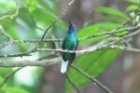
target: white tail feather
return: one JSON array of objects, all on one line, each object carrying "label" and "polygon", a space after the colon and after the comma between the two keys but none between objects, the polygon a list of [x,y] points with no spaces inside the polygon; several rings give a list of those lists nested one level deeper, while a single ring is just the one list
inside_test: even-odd
[{"label": "white tail feather", "polygon": [[62,61],[61,66],[61,73],[65,73],[67,70],[68,65],[68,61]]}]

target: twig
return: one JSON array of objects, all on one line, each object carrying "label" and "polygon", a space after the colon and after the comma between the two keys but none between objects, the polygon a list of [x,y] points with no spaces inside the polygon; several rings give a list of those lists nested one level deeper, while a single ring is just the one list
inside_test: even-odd
[{"label": "twig", "polygon": [[[60,16],[56,17],[54,21],[49,25],[42,36],[42,38],[40,40],[39,45],[40,43],[44,38],[46,34],[52,26],[53,25],[64,15],[66,14],[64,13],[66,13],[68,8],[75,2],[75,0],[71,0],[68,4],[68,5],[65,9],[61,14]],[[34,47],[37,48],[37,47],[38,46]]]},{"label": "twig", "polygon": [[[15,13],[10,15],[7,15],[0,17],[0,21],[4,19],[8,18],[12,19],[17,16],[19,12],[19,8],[17,4],[16,2],[16,7],[17,5]],[[4,36],[8,38],[9,40],[13,40],[12,39],[4,30],[3,26],[1,24],[0,26],[0,30]]]},{"label": "twig", "polygon": [[66,76],[68,80],[72,85],[75,89],[77,93],[81,93],[77,86],[75,84],[71,79],[67,73],[66,72]]},{"label": "twig", "polygon": [[86,77],[94,83],[94,86],[96,84],[97,85],[102,89],[106,91],[108,93],[113,93],[109,88],[104,85],[99,81],[88,74],[79,68],[73,65],[71,65],[76,71],[80,73]]},{"label": "twig", "polygon": [[128,47],[116,45],[113,45],[109,46],[109,48],[122,50],[134,53],[138,53],[139,54],[140,53],[140,49],[131,47]]},{"label": "twig", "polygon": [[0,88],[2,88],[5,83],[17,72],[23,68],[24,67],[21,67],[12,72],[7,75],[4,80],[0,85]]},{"label": "twig", "polygon": [[[54,21],[54,22],[51,23],[47,28],[43,34],[41,38],[37,43],[37,45],[30,51],[36,51],[36,49],[38,46],[43,40],[46,34],[49,30],[51,27],[51,26],[55,24],[59,18],[58,16]],[[27,4],[26,8],[27,6],[26,10],[27,8],[27,12],[31,18],[35,23],[36,27],[41,30],[44,31],[44,30],[36,25],[36,23],[35,19],[31,13],[29,12],[28,8],[29,4]]]},{"label": "twig", "polygon": [[6,61],[8,62],[4,61],[0,61],[0,67],[17,67],[30,66],[47,66],[52,65],[58,63],[62,60],[60,57],[56,57],[54,58],[49,59],[37,60],[28,60],[14,61]]},{"label": "twig", "polygon": [[134,36],[135,35],[139,33],[140,33],[140,30],[139,30],[137,31],[136,31],[130,34],[124,36],[115,41],[108,43],[107,40],[109,40],[109,39],[102,41],[98,44],[85,49],[75,51],[71,51],[59,49],[38,49],[36,48],[30,51],[22,53],[11,54],[5,55],[6,54],[2,55],[1,53],[0,57],[16,57],[20,56],[29,55],[30,53],[37,52],[45,51],[58,52],[64,52],[75,53],[84,54],[84,53],[96,51],[100,49],[109,49],[110,47],[108,46],[115,45],[113,44],[117,43],[122,40],[128,37]]},{"label": "twig", "polygon": [[4,30],[3,26],[1,24],[0,26],[0,30],[5,37],[6,37],[10,40],[12,40],[12,39]]},{"label": "twig", "polygon": [[[0,21],[6,18],[8,18],[12,19],[18,15],[19,11],[19,8],[18,5],[14,14],[8,15],[7,15],[0,17]],[[17,3],[15,4],[17,5]]]},{"label": "twig", "polygon": [[[0,21],[4,19],[8,18],[12,19],[18,15],[19,11],[19,7],[17,6],[16,9],[15,13],[10,15],[7,15],[0,17]],[[3,26],[1,24],[0,26],[0,30],[4,36],[8,38],[9,40],[13,40],[12,39],[4,30]],[[16,4],[17,5],[17,2]]]},{"label": "twig", "polygon": [[43,40],[45,36],[48,31],[52,26],[53,25],[59,20],[59,17],[57,17],[47,28],[42,37],[43,38],[41,38],[39,43]]},{"label": "twig", "polygon": [[[23,66],[10,73],[5,77],[3,81],[0,85],[0,88],[2,88],[7,81],[17,72],[26,66],[27,65],[23,65]],[[51,64],[49,63],[46,63],[45,60],[43,60],[39,58],[38,60],[37,58],[38,63],[39,61],[42,62],[44,61],[44,65],[45,64],[49,65],[53,64],[54,62],[55,61],[51,62]],[[25,63],[27,62],[31,63],[29,61],[25,61]],[[32,64],[34,62],[33,60]],[[48,56],[50,56],[49,54]]]},{"label": "twig", "polygon": [[37,51],[35,50],[31,50],[31,51],[20,53],[7,54],[0,54],[0,57],[19,57],[28,56],[32,56],[29,54]]},{"label": "twig", "polygon": [[135,30],[134,32],[124,36],[115,41],[112,42],[106,45],[107,46],[113,45],[113,44],[117,43],[122,40],[122,41],[126,38],[131,37],[139,33],[140,33],[140,28],[138,28],[136,32]]},{"label": "twig", "polygon": [[[16,44],[24,43],[25,45],[25,43],[27,44],[36,43],[37,43],[41,40],[36,40],[38,39],[34,40],[16,40],[8,41],[3,44],[0,45],[0,49],[3,48],[4,48],[11,45]],[[58,39],[45,39],[41,42],[43,43],[52,42],[62,42],[64,40],[60,38]]]},{"label": "twig", "polygon": [[[40,42],[40,41],[41,40],[14,40],[3,43],[5,44],[0,45],[0,49],[10,45],[22,43],[30,43],[28,44],[32,43],[36,43],[41,42],[39,43],[44,42],[42,43],[53,42],[62,42],[63,40],[63,38],[58,38],[60,39],[45,39]],[[114,30],[110,32],[103,33],[99,34],[96,34],[88,36],[81,38],[78,39],[81,41],[92,38],[92,37],[96,37],[106,35],[118,33],[122,32],[126,30],[134,30],[140,28],[140,26],[136,26],[138,27],[132,27],[121,30],[115,30],[117,31]]]},{"label": "twig", "polygon": [[126,25],[131,21],[133,20],[133,17],[130,17],[128,20],[118,27],[113,31],[118,30]]},{"label": "twig", "polygon": [[7,57],[20,57],[27,56],[31,56],[30,53],[31,52],[26,52],[24,53],[19,53],[7,54],[0,54],[0,57],[4,57],[2,58]]},{"label": "twig", "polygon": [[140,27],[140,26],[135,26],[137,27],[131,27],[124,29],[118,30],[114,30],[109,32],[98,34],[94,34],[89,36],[83,37],[85,38],[81,38],[78,40],[82,41],[86,39],[91,39],[89,38],[95,37],[107,35],[118,33],[123,32],[127,30],[132,30],[139,29]]},{"label": "twig", "polygon": [[[109,46],[115,45],[115,43],[119,42],[119,41],[124,39],[124,38],[132,36],[140,32],[140,31],[135,31],[137,32],[132,33],[121,38],[116,39],[112,38],[109,38],[104,40],[97,44],[81,50],[72,51],[59,49],[50,49],[44,48],[46,49],[40,48],[42,49],[37,48],[34,50],[33,50],[26,52],[13,54],[9,54],[5,55],[6,54],[1,54],[0,57],[14,57],[25,56],[23,55],[27,56],[30,56],[30,53],[38,52],[42,52],[46,51],[51,52],[64,52],[75,53],[79,55],[95,51],[103,49],[111,49],[113,48]],[[134,51],[132,52],[139,53],[140,53],[139,51]],[[130,51],[132,50],[128,50],[126,51]],[[111,41],[112,40],[114,41]]]},{"label": "twig", "polygon": [[[47,27],[40,40],[39,45],[40,43],[41,42],[42,42],[46,34],[52,26],[53,25],[60,19],[60,17],[64,15],[67,10],[68,6],[65,11],[64,9],[64,11],[63,14],[62,12],[60,16],[56,17],[54,21]],[[69,6],[74,3],[75,0],[70,1],[71,4]],[[37,47],[36,45],[35,49]],[[31,15],[31,17],[32,17],[32,16]]]},{"label": "twig", "polygon": [[[44,51],[59,52],[68,52],[72,53],[74,52],[78,54],[79,55],[84,54],[90,52],[96,51],[100,49],[116,49],[123,50],[135,53],[139,53],[140,55],[140,49],[133,48],[131,47],[127,47],[119,45],[114,45],[106,46],[108,45],[100,47],[99,47],[95,45],[96,46],[92,46],[86,49],[79,50],[75,51],[70,51],[58,49],[37,49],[37,51],[44,52]],[[23,61],[10,61],[6,62],[0,61],[0,67],[14,67],[29,66],[46,66],[58,63],[61,59],[60,57],[58,58],[46,59],[39,61],[21,60]],[[13,57],[17,57],[17,55],[9,55],[3,56],[5,55],[0,55],[0,57],[10,57],[8,56]],[[22,56],[26,54],[22,54],[19,56],[23,55]]]}]

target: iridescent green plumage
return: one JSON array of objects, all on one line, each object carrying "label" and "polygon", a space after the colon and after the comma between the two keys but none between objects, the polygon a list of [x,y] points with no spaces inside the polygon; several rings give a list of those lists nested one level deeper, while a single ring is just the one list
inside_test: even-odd
[{"label": "iridescent green plumage", "polygon": [[[76,50],[78,45],[78,39],[76,35],[76,31],[77,29],[75,25],[71,23],[70,22],[68,33],[64,40],[64,41],[62,45],[62,49],[67,50]],[[67,65],[68,66],[73,62],[76,55],[75,53],[63,53],[62,56],[63,61],[61,67],[61,73],[65,73],[67,69]]]}]

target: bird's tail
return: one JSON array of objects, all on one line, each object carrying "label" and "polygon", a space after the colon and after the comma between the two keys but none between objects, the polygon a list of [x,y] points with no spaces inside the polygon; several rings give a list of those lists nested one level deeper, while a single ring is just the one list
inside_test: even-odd
[{"label": "bird's tail", "polygon": [[68,61],[64,61],[64,59],[61,64],[61,73],[65,73],[67,70],[68,65]]}]

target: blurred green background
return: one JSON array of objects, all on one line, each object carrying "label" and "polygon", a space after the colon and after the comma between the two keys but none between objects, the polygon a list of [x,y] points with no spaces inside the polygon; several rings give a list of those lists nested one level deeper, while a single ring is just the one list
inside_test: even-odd
[{"label": "blurred green background", "polygon": [[[67,4],[71,1],[67,0],[0,0],[0,47],[4,44],[9,41],[9,38],[5,36],[2,32],[4,32],[14,40],[33,40],[31,39],[39,40],[42,36],[47,27],[58,17],[61,17],[56,23],[52,25],[45,37],[45,39],[63,38],[65,36],[68,29],[68,20],[76,24],[78,29],[77,36],[81,38],[88,36],[92,34],[98,34],[107,32],[112,31],[120,26],[130,18],[129,13],[135,11],[138,7],[136,0],[99,0],[77,0],[70,6]],[[93,77],[98,78],[102,82],[108,87],[116,93],[130,93],[135,89],[136,92],[132,93],[139,93],[137,87],[140,87],[139,85],[134,88],[132,87],[133,83],[129,83],[134,80],[133,79],[135,75],[132,75],[133,70],[134,60],[133,55],[116,49],[103,49],[78,56],[75,60],[74,65],[81,69]],[[8,79],[0,89],[0,93],[75,93],[74,89],[70,82],[68,82],[64,75],[60,74],[60,64],[50,66],[46,67],[25,67],[20,70]],[[76,85],[81,91],[81,93],[105,93],[105,91],[94,85],[85,77],[76,71],[72,67],[68,73],[68,74],[73,81]],[[18,43],[1,48],[0,51],[1,55],[5,54],[20,53],[24,52],[29,51],[35,47],[37,43]],[[35,52],[31,56],[15,57],[1,57],[0,61],[11,61],[30,60],[45,59],[52,58],[56,56],[56,54],[50,56],[51,52]],[[107,38],[112,37],[109,35],[103,35],[105,36],[95,37],[81,41],[79,45],[78,49],[86,48],[99,42]],[[12,68],[8,68],[0,67],[0,85],[5,80],[8,75],[17,69],[17,67]],[[48,43],[42,43],[38,46],[41,48],[49,48],[53,49],[57,48],[61,48],[61,42],[50,42]],[[126,29],[129,25],[121,27]],[[124,33],[119,33],[120,37]],[[119,35],[114,35],[114,37],[118,37]],[[64,15],[65,8],[67,10]],[[128,82],[130,86],[126,86]],[[136,63],[138,59],[135,59]]]}]

